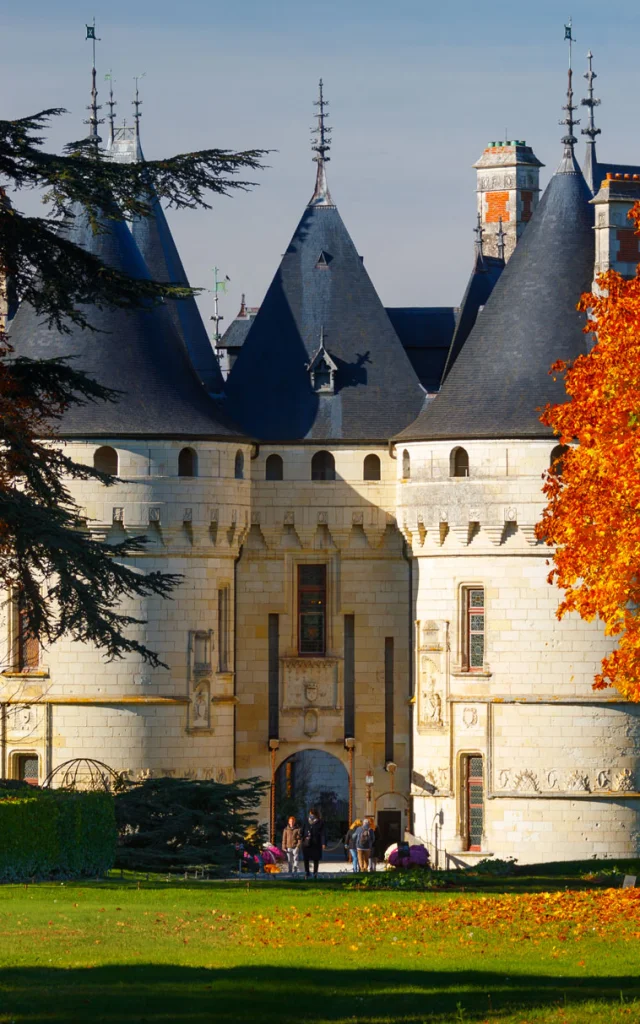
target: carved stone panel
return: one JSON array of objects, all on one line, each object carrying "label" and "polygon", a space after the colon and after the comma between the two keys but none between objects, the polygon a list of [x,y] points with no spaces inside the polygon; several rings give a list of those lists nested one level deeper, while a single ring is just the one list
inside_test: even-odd
[{"label": "carved stone panel", "polygon": [[418,726],[420,730],[442,727],[444,723],[443,712],[443,701],[444,697],[443,682],[437,665],[433,658],[426,654],[420,654],[420,662],[418,699]]},{"label": "carved stone panel", "polygon": [[313,708],[319,710],[334,710],[340,707],[339,660],[334,658],[283,658],[282,663],[282,710]]},{"label": "carved stone panel", "polygon": [[44,707],[40,705],[18,705],[8,707],[6,723],[7,739],[12,740],[23,740],[39,738],[43,732],[44,722]]},{"label": "carved stone panel", "polygon": [[191,707],[191,725],[193,729],[208,729],[210,726],[210,715],[211,707],[209,682],[205,680],[199,683],[194,692]]}]

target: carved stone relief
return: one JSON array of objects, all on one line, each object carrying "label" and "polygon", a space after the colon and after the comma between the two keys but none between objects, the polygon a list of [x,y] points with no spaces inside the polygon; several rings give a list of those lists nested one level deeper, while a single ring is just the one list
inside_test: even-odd
[{"label": "carved stone relief", "polygon": [[620,792],[633,792],[636,788],[634,776],[630,769],[624,769],[616,774],[613,784],[613,790]]},{"label": "carved stone relief", "polygon": [[523,792],[539,792],[539,784],[537,774],[529,769],[525,769],[517,774],[515,778],[515,790]]},{"label": "carved stone relief", "polygon": [[418,717],[419,725],[425,728],[441,727],[443,723],[442,695],[438,683],[438,670],[434,661],[423,653],[420,657],[419,703],[419,713]]},{"label": "carved stone relief", "polygon": [[210,727],[210,693],[208,681],[202,681],[195,689],[191,706],[191,724],[193,729]]},{"label": "carved stone relief", "polygon": [[316,734],[318,730],[318,713],[314,710],[307,710],[304,715],[304,721],[303,730],[306,736],[312,736]]},{"label": "carved stone relief", "polygon": [[462,719],[464,726],[468,729],[470,729],[477,725],[478,721],[478,713],[477,708],[470,706],[464,708],[462,715]]},{"label": "carved stone relief", "polygon": [[589,777],[577,769],[568,776],[566,787],[568,791],[576,791],[589,792],[590,788]]},{"label": "carved stone relief", "polygon": [[43,708],[40,706],[28,705],[17,705],[10,708],[7,713],[7,732],[10,737],[29,737],[39,732],[43,721]]},{"label": "carved stone relief", "polygon": [[282,660],[283,684],[282,710],[295,709],[306,709],[310,704],[316,709],[333,710],[339,708],[339,663],[337,659],[325,658],[286,658]]},{"label": "carved stone relief", "polygon": [[619,792],[636,792],[636,782],[633,772],[628,768],[616,772],[609,768],[594,772],[593,776],[581,769],[563,770],[552,768],[539,775],[531,769],[517,770],[510,768],[497,769],[497,787],[502,790],[511,790],[521,792],[587,793],[612,791]]}]

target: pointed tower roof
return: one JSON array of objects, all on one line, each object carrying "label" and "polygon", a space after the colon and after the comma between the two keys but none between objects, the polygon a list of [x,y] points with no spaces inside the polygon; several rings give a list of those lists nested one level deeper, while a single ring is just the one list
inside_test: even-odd
[{"label": "pointed tower roof", "polygon": [[546,190],[524,234],[447,377],[438,396],[398,438],[404,440],[482,438],[490,439],[550,437],[552,432],[539,422],[539,410],[546,404],[565,400],[564,385],[549,375],[549,367],[558,359],[571,361],[586,351],[586,338],[583,333],[584,317],[575,310],[581,294],[591,287],[594,258],[593,220],[590,191],[575,159],[571,81],[569,85],[566,124],[563,159]]},{"label": "pointed tower roof", "polygon": [[[257,437],[274,441],[299,440],[385,440],[417,416],[425,395],[329,193],[326,177],[327,128],[324,124],[324,99],[321,93],[318,139],[314,147],[318,164],[316,188],[280,264],[226,383],[230,412],[246,431]],[[317,371],[316,358],[321,345],[329,358],[330,380]]]},{"label": "pointed tower roof", "polygon": [[[63,437],[99,438],[118,437],[189,439],[228,439],[240,436],[199,381],[190,362],[185,346],[172,321],[166,303],[130,310],[85,306],[84,312],[94,331],[70,324],[68,334],[49,326],[28,304],[22,303],[11,324],[10,339],[16,355],[34,359],[73,357],[75,366],[122,395],[117,402],[98,402],[69,407],[55,431]],[[62,229],[70,240],[94,255],[105,264],[133,278],[149,279],[149,272],[129,229],[124,222],[104,218],[95,234],[83,209],[78,205]],[[96,110],[97,96],[93,74],[92,107]]]},{"label": "pointed tower roof", "polygon": [[[151,216],[134,218],[131,230],[152,279],[164,283],[171,283],[188,286],[189,282],[160,202],[156,198]],[[195,299],[191,298],[167,302],[167,306],[175,326],[186,345],[195,370],[207,389],[213,394],[222,394],[224,386],[218,362]],[[115,128],[112,142],[108,145],[107,150],[111,158],[119,162],[140,162],[144,160],[140,139],[140,104],[138,82],[136,77],[134,108],[134,125]]]},{"label": "pointed tower roof", "polygon": [[[478,214],[478,225],[474,230],[477,237],[474,247],[474,266],[460,307],[443,374],[443,380],[448,376],[464,344],[475,324],[482,307],[486,304],[505,266],[504,256],[501,258],[485,255],[483,250],[481,214]],[[502,225],[500,220],[500,231],[498,237],[502,235]],[[504,244],[500,242],[501,246],[504,252]]]},{"label": "pointed tower roof", "polygon": [[[172,322],[165,304],[133,311],[91,308],[85,309],[88,320],[96,330],[83,330],[73,324],[67,334],[48,326],[29,305],[22,304],[11,324],[10,339],[17,355],[37,359],[57,356],[74,357],[74,364],[104,385],[121,392],[122,396],[116,403],[94,403],[70,408],[64,415],[58,432],[65,437],[152,437],[226,439],[238,434],[195,375],[183,343]],[[99,233],[94,235],[83,211],[79,210],[68,230],[68,237],[114,268],[133,277],[149,279],[148,272],[126,223],[105,220]]]}]

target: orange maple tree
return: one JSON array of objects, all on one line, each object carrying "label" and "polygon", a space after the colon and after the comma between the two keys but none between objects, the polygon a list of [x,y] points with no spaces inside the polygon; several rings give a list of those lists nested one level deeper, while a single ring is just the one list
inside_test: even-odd
[{"label": "orange maple tree", "polygon": [[[571,364],[555,363],[551,372],[562,375],[569,402],[545,407],[540,420],[553,428],[566,449],[547,474],[543,490],[548,502],[537,528],[538,538],[555,547],[553,566],[548,578],[565,592],[557,617],[576,611],[586,621],[600,617],[608,636],[617,638],[616,648],[603,659],[601,671],[595,676],[594,689],[615,686],[624,697],[640,702],[640,265],[634,278],[628,281],[611,269],[597,278],[598,293],[582,295],[577,308],[591,314],[585,332],[593,332],[594,347]],[[628,213],[640,234],[640,203]]]}]

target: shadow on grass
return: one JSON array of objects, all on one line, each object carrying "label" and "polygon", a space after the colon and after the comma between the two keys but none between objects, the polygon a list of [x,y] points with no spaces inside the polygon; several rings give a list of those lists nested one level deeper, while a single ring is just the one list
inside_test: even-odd
[{"label": "shadow on grass", "polygon": [[20,1024],[61,1024],[88,1020],[111,1024],[130,1022],[197,1024],[241,1024],[252,1021],[271,1024],[355,1021],[365,1024],[387,1020],[396,1024],[421,1024],[442,1014],[442,1020],[497,1021],[510,1009],[535,1009],[559,1005],[568,1007],[596,999],[616,1003],[640,998],[640,979],[633,976],[605,977],[594,979],[540,975],[512,975],[478,971],[346,970],[262,966],[226,968],[192,968],[173,965],[141,964],[77,969],[23,968],[0,970],[0,1020],[10,1020]]}]

